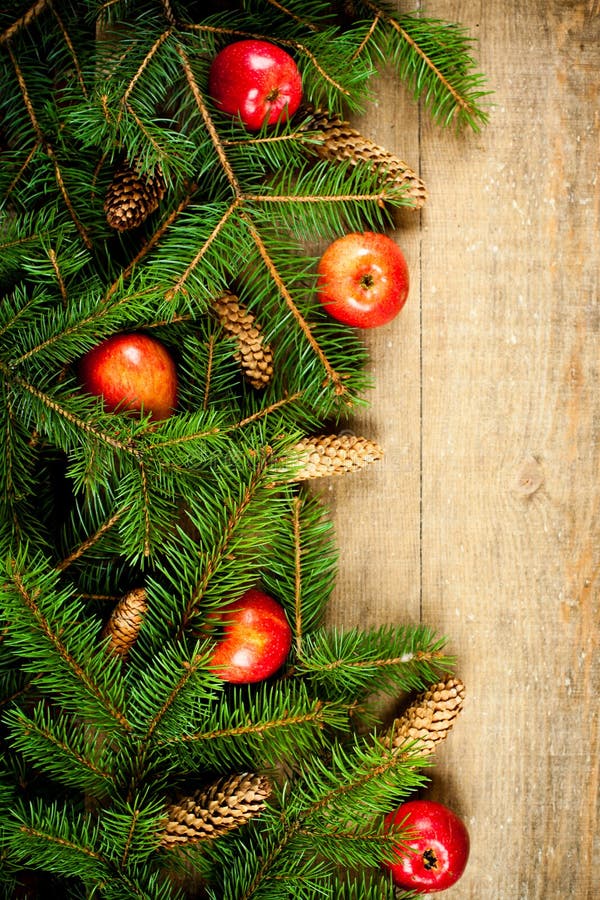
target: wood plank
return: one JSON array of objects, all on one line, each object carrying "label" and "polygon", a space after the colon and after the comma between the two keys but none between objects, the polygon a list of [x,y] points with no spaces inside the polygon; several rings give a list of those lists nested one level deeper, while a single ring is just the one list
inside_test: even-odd
[{"label": "wood plank", "polygon": [[[394,234],[407,259],[411,281],[409,297],[401,315],[387,326],[362,332],[370,355],[373,388],[367,395],[369,407],[353,417],[349,429],[379,442],[385,450],[385,462],[375,464],[351,478],[345,478],[327,486],[326,501],[331,508],[340,547],[340,570],[336,595],[340,600],[332,604],[330,618],[333,624],[346,625],[351,621],[367,626],[390,622],[418,621],[420,606],[419,538],[420,528],[420,282],[419,278],[420,212],[411,209],[398,212]],[[397,82],[387,74],[376,81],[374,98],[363,116],[354,118],[353,123],[364,135],[400,157],[415,170],[419,165],[419,111],[407,95],[398,92]]]},{"label": "wood plank", "polygon": [[400,223],[396,236],[408,254],[414,279],[408,306],[396,323],[368,336],[376,384],[371,408],[351,425],[380,440],[388,450],[384,463],[329,488],[340,543],[341,569],[332,615],[337,622],[424,621],[448,637],[469,693],[465,712],[436,760],[431,795],[447,802],[466,818],[472,837],[472,856],[464,877],[446,896],[460,900],[556,900],[600,897],[600,877],[594,859],[598,851],[598,574],[600,569],[598,347],[598,268],[600,245],[598,166],[600,7],[584,0],[468,3],[457,0],[430,0],[427,14],[465,24],[480,41],[475,53],[495,92],[491,124],[478,136],[442,132],[414,110],[404,91],[386,75],[362,124],[411,163],[418,154],[431,199],[419,219]]}]

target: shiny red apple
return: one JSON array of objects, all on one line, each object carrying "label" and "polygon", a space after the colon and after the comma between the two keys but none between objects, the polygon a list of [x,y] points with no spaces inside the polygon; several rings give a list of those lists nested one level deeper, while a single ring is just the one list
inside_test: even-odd
[{"label": "shiny red apple", "polygon": [[302,85],[301,76],[294,60],[286,51],[271,42],[257,39],[245,39],[226,45],[213,59],[209,72],[209,92],[219,110],[233,116],[239,116],[249,130],[258,130],[265,124],[272,125],[278,121],[285,121],[295,113],[302,99]]},{"label": "shiny red apple", "polygon": [[351,326],[366,328],[381,326],[392,320],[404,306],[409,292],[409,272],[406,260],[399,246],[386,234],[371,232],[346,234],[331,243],[326,249],[318,263],[317,297],[329,314],[335,319]]},{"label": "shiny red apple", "polygon": [[168,349],[158,340],[144,333],[119,333],[108,338],[94,347],[84,355],[79,364],[79,376],[83,387],[90,393],[103,398],[104,408],[108,411],[130,411],[150,414],[152,421],[167,419],[175,409],[177,401],[177,375],[175,363]]},{"label": "shiny red apple", "polygon": [[455,884],[462,875],[468,861],[470,846],[469,834],[463,821],[451,810],[443,804],[427,800],[414,800],[405,803],[385,817],[385,825],[388,830],[401,829],[410,832],[397,848],[398,862],[386,863],[386,868],[390,870],[396,886],[419,893],[434,893],[443,891]]},{"label": "shiny red apple", "polygon": [[211,626],[219,626],[222,632],[211,659],[211,668],[218,677],[227,682],[246,684],[261,681],[272,675],[283,665],[291,648],[292,634],[284,609],[274,598],[258,589],[249,589],[238,599],[230,602],[209,616]]}]

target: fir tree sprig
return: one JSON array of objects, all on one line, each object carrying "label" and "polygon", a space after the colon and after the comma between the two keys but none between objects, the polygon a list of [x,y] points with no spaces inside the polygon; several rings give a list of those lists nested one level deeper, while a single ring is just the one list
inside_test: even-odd
[{"label": "fir tree sprig", "polygon": [[[336,631],[323,625],[338,565],[332,524],[321,502],[291,479],[297,470],[294,448],[362,405],[371,382],[361,334],[330,320],[315,300],[315,260],[305,243],[326,242],[350,229],[386,229],[395,210],[422,202],[367,161],[322,158],[312,108],[334,120],[366,106],[377,67],[385,57],[438,122],[482,126],[483,80],[475,73],[470,40],[461,28],[364,1],[353,3],[357,18],[340,17],[339,5],[318,0],[244,0],[209,7],[166,0],[53,3],[8,1],[0,12],[0,229],[0,543],[4,559],[0,601],[0,881],[9,893],[29,869],[46,895],[181,899],[194,893],[188,876],[212,898],[391,897],[392,886],[379,870],[391,847],[380,820],[389,807],[424,783],[426,759],[365,729],[370,693],[424,689],[452,666],[442,640],[422,625]],[[251,35],[275,42],[297,58],[307,106],[288,122],[253,133],[219,112],[207,89],[210,60],[230,40]],[[179,382],[177,411],[165,422],[108,411],[81,388],[79,360],[102,339],[130,329],[151,332],[175,357]],[[258,584],[282,605],[293,632],[287,664],[262,685],[235,688],[223,682],[210,664],[217,639],[211,615]],[[162,840],[171,797],[206,783],[237,783],[243,769],[274,781],[273,797],[235,833],[220,835],[193,852],[167,850]],[[272,377],[257,387],[243,377],[236,344],[217,316],[215,300],[232,293],[259,323],[272,355]],[[160,179],[160,188],[133,228],[114,228],[115,174],[124,163],[143,179]],[[125,653],[115,653],[107,625],[125,596],[144,596]],[[340,864],[368,868],[351,878],[340,874]]]},{"label": "fir tree sprig", "polygon": [[422,688],[452,667],[454,661],[443,653],[444,641],[425,626],[416,627],[386,625],[375,628],[322,629],[307,637],[296,665],[298,674],[309,679],[317,691],[328,697],[340,700],[348,696],[363,697],[376,690],[399,692]]}]

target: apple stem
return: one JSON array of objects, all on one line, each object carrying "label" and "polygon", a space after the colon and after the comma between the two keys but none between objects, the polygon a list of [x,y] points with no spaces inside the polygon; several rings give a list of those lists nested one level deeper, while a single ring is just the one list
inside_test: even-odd
[{"label": "apple stem", "polygon": [[433,849],[429,848],[423,853],[424,866],[427,871],[437,868],[438,862],[436,855]]}]

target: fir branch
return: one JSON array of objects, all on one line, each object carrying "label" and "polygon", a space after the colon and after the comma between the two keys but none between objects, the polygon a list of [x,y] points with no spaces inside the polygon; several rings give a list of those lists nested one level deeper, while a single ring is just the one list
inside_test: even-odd
[{"label": "fir branch", "polygon": [[[112,297],[122,286],[124,281],[128,279],[143,260],[161,241],[170,227],[187,207],[192,200],[197,189],[197,184],[189,184],[185,194],[178,204],[152,233],[148,240],[146,240],[131,261],[123,268],[118,277],[109,287],[104,295],[102,305],[107,307]],[[117,303],[126,303],[132,299],[126,293]]]},{"label": "fir branch", "polygon": [[117,798],[112,806],[103,810],[101,815],[103,838],[101,849],[103,854],[120,872],[127,873],[133,878],[141,868],[152,868],[151,858],[158,846],[160,826],[164,816],[164,797],[153,798],[151,792],[144,790],[128,799]]},{"label": "fir branch", "polygon": [[28,808],[11,810],[11,820],[8,835],[9,846],[18,858],[25,860],[33,867],[94,883],[98,883],[110,876],[110,868],[106,859],[95,849],[98,845],[99,825],[82,816],[74,815],[56,802],[45,803],[37,802]]},{"label": "fir branch", "polygon": [[[285,787],[280,800],[280,809],[273,809],[271,817],[264,815],[265,834],[258,853],[259,864],[247,877],[239,866],[228,874],[224,895],[241,900],[271,896],[267,893],[277,881],[289,879],[293,883],[298,865],[309,856],[314,859],[316,847],[307,846],[307,835],[311,833],[325,838],[333,827],[344,827],[358,835],[372,827],[373,819],[382,817],[400,797],[417,788],[425,780],[421,768],[427,763],[419,757],[396,757],[366,740],[358,738],[347,748],[333,742],[329,760],[312,757],[304,760],[304,776]],[[386,840],[381,839],[380,860],[386,855]],[[235,881],[235,889],[229,892]]]},{"label": "fir branch", "polygon": [[231,204],[224,213],[207,238],[198,250],[189,264],[173,286],[167,292],[165,296],[168,302],[173,300],[184,288],[192,272],[194,272],[202,261],[209,249],[231,217],[237,210],[240,203],[239,199]]},{"label": "fir branch", "polygon": [[286,502],[277,533],[273,537],[271,559],[262,574],[263,584],[276,596],[291,598],[287,602],[290,617],[294,623],[295,656],[302,661],[305,636],[313,632],[321,623],[335,583],[338,556],[333,534],[333,526],[319,500],[305,493],[291,494]]},{"label": "fir branch", "polygon": [[195,102],[212,142],[222,167],[233,190],[236,198],[240,198],[242,193],[239,183],[226,154],[221,139],[210,115],[194,74],[188,57],[182,47],[178,47],[177,51],[181,57],[183,70]]},{"label": "fir branch", "polygon": [[56,570],[62,572],[79,559],[99,541],[105,536],[108,531],[114,527],[127,511],[127,508],[123,508],[116,511],[97,529],[95,533],[87,537],[74,549],[56,565]]},{"label": "fir branch", "polygon": [[19,31],[30,26],[32,22],[47,9],[51,5],[51,0],[37,0],[30,8],[10,26],[0,34],[0,45],[7,43],[13,39]]},{"label": "fir branch", "polygon": [[288,16],[296,22],[306,27],[312,31],[316,31],[317,27],[313,22],[306,18],[301,17],[285,6],[276,0],[267,0],[267,2],[285,15]]},{"label": "fir branch", "polygon": [[163,43],[169,39],[172,33],[172,29],[167,29],[158,37],[145,56],[133,77],[128,84],[120,99],[120,112],[117,118],[117,129],[121,123],[124,112],[128,107],[130,97],[144,73]]},{"label": "fir branch", "polygon": [[344,704],[323,703],[309,695],[304,686],[284,679],[273,684],[259,686],[254,690],[239,689],[220,695],[215,705],[204,704],[190,718],[185,731],[169,734],[157,746],[178,755],[187,770],[222,770],[234,767],[247,768],[259,757],[264,767],[275,769],[285,764],[295,767],[298,760],[308,754],[324,750],[330,730],[347,729],[350,709]]},{"label": "fir branch", "polygon": [[206,593],[209,585],[230,549],[237,531],[244,520],[260,490],[264,486],[269,470],[270,459],[272,452],[271,448],[267,448],[257,457],[249,481],[241,486],[242,490],[238,499],[232,505],[231,512],[219,528],[212,548],[203,560],[202,571],[182,610],[179,629],[179,636],[183,634],[197,614],[199,605]]},{"label": "fir branch", "polygon": [[155,659],[151,667],[147,666],[143,679],[136,678],[135,683],[131,685],[131,714],[133,726],[142,734],[141,739],[143,746],[153,739],[155,734],[168,730],[185,728],[194,710],[199,694],[207,701],[218,696],[223,684],[208,671],[209,658],[205,642],[188,654],[184,653],[183,646],[166,647]]},{"label": "fir branch", "polygon": [[277,289],[279,294],[287,306],[315,355],[322,365],[326,373],[327,380],[333,385],[334,392],[339,398],[346,393],[346,387],[322,348],[315,338],[313,331],[306,320],[301,314],[286,284],[280,274],[258,229],[248,214],[243,214],[250,234],[267,269],[271,278]]},{"label": "fir branch", "polygon": [[102,734],[96,730],[80,724],[54,710],[51,713],[44,702],[35,707],[31,716],[18,709],[11,710],[4,716],[4,722],[8,729],[10,742],[13,749],[21,753],[23,757],[59,782],[78,791],[85,791],[96,796],[106,793],[108,785],[116,780],[112,768],[112,748],[106,746],[106,739],[102,740]]},{"label": "fir branch", "polygon": [[108,446],[126,455],[133,454],[134,457],[139,458],[139,452],[128,443],[118,440],[108,433],[97,427],[94,423],[83,419],[69,410],[62,404],[46,393],[40,390],[23,378],[10,370],[4,363],[0,362],[0,373],[15,385],[28,393],[37,400],[49,411],[55,413],[80,432],[86,433],[95,440]]},{"label": "fir branch", "polygon": [[324,691],[325,696],[341,698],[349,695],[363,697],[372,691],[381,690],[393,692],[424,688],[451,667],[451,660],[442,653],[444,639],[435,637],[431,630],[423,626],[407,626],[395,627],[390,625],[366,630],[357,629],[321,631],[309,636],[305,642],[302,657],[297,660],[296,673],[312,680],[317,691]]},{"label": "fir branch", "polygon": [[9,560],[7,565],[8,582],[3,596],[4,616],[12,623],[7,637],[13,650],[21,656],[23,669],[38,675],[37,683],[40,688],[61,698],[64,706],[76,712],[87,710],[90,719],[111,730],[129,731],[131,726],[123,709],[122,682],[116,675],[115,663],[108,665],[93,655],[93,642],[96,630],[94,622],[89,620],[82,626],[78,621],[79,606],[72,600],[70,591],[58,590],[56,573],[43,569],[43,562],[37,560],[32,571],[24,572],[24,561]]},{"label": "fir branch", "polygon": [[81,92],[84,98],[88,99],[88,92],[85,84],[82,67],[79,60],[77,52],[72,39],[61,17],[50,0],[50,5],[53,15],[57,22],[64,41],[67,47],[74,67]]},{"label": "fir branch", "polygon": [[[359,4],[374,16],[368,39],[363,42],[361,51],[373,49],[377,55],[396,64],[400,78],[411,86],[416,99],[422,99],[438,123],[445,125],[455,122],[457,126],[468,125],[476,132],[488,121],[488,113],[480,107],[479,101],[490,92],[483,89],[484,76],[474,71],[475,64],[469,52],[471,41],[460,26],[444,21],[399,14],[386,4],[372,0],[359,0]],[[379,39],[379,22],[389,31],[389,40]]]},{"label": "fir branch", "polygon": [[53,166],[57,184],[68,211],[86,247],[91,250],[92,242],[87,231],[78,216],[66,187],[62,173],[54,148],[46,139],[37,117],[22,70],[9,41],[7,46],[9,55],[12,63],[25,106],[38,142],[43,147]]}]

